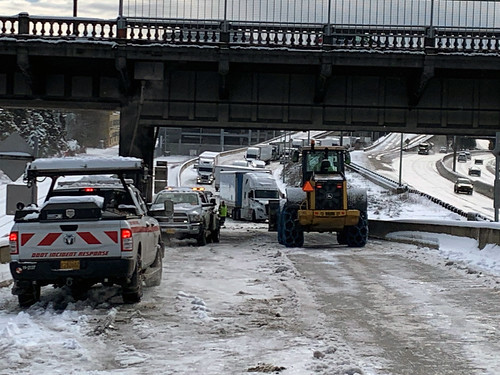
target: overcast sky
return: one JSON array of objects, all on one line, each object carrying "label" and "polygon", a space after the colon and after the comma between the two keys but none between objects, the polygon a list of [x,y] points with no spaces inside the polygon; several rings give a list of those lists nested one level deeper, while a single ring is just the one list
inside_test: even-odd
[{"label": "overcast sky", "polygon": [[[401,25],[426,26],[431,23],[435,26],[485,27],[500,28],[500,2],[496,0],[486,1],[470,0],[332,0],[330,8],[327,0],[304,1],[300,0],[123,0],[123,12],[125,16],[154,18],[213,19],[223,19],[225,8],[229,20],[280,22],[325,23],[342,24]],[[0,15],[16,15],[22,12],[27,12],[31,15],[73,17],[73,0],[0,0]],[[114,19],[118,16],[120,0],[78,0],[78,17]]]},{"label": "overcast sky", "polygon": [[[22,12],[26,12],[32,15],[54,16],[63,17],[73,17],[73,0],[0,0],[0,15],[7,16],[16,15]],[[84,17],[108,19],[117,18],[118,12],[119,0],[78,0],[78,17]]]}]

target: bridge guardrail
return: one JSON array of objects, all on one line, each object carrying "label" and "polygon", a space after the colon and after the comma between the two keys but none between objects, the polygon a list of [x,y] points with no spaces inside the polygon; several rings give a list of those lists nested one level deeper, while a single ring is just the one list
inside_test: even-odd
[{"label": "bridge guardrail", "polygon": [[338,49],[382,51],[429,51],[472,53],[500,53],[500,29],[481,27],[472,28],[468,27],[419,26],[383,25],[359,25],[304,23],[283,23],[219,20],[198,20],[135,18],[100,19],[29,16],[26,12],[15,16],[0,16],[0,37],[12,37],[20,39],[40,38],[45,39],[74,40],[80,38],[86,38],[95,41],[101,41],[187,45],[214,45],[255,46],[273,48],[285,47],[289,48],[327,50]]}]

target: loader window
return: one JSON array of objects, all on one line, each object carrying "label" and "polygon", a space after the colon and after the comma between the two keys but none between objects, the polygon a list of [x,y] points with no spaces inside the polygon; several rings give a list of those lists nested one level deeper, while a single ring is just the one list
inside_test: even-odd
[{"label": "loader window", "polygon": [[[328,153],[326,156],[324,151],[320,150],[316,152],[312,151],[307,154],[307,172],[326,173],[335,173],[340,171],[340,164],[339,155],[336,153]],[[326,170],[324,169],[328,164],[328,169]]]}]

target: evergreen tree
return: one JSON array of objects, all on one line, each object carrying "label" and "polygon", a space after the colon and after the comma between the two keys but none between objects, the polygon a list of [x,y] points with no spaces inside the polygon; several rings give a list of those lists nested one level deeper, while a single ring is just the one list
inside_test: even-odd
[{"label": "evergreen tree", "polygon": [[68,148],[66,138],[66,127],[64,115],[61,112],[49,110],[27,109],[14,109],[8,110],[0,108],[0,141],[4,140],[10,135],[17,132],[34,150],[36,142],[38,142],[38,156],[43,157],[59,155],[65,152]]}]

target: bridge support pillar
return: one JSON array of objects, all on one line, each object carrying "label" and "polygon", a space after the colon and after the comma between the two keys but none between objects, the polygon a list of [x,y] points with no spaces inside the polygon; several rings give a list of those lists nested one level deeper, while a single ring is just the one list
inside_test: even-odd
[{"label": "bridge support pillar", "polygon": [[136,183],[144,195],[147,201],[151,201],[152,195],[152,173],[154,165],[154,148],[155,142],[154,127],[149,127],[141,126],[139,122],[142,104],[138,97],[121,104],[120,114],[120,132],[119,155],[122,156],[141,158],[148,169],[145,177],[146,181],[136,181]]}]

